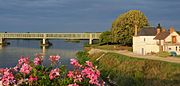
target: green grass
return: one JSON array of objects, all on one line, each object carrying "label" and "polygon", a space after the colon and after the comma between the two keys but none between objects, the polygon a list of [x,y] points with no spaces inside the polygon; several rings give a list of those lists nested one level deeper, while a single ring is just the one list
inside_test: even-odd
[{"label": "green grass", "polygon": [[163,51],[156,54],[160,57],[165,57],[163,58],[170,56],[170,53],[165,51]]},{"label": "green grass", "polygon": [[83,46],[88,47],[101,49],[108,50],[127,50],[132,51],[132,47],[125,46],[117,45],[101,45],[97,44],[89,45],[87,44]]},{"label": "green grass", "polygon": [[180,55],[176,55],[178,56],[175,56],[175,58],[180,58]]},{"label": "green grass", "polygon": [[180,85],[180,64],[153,60],[141,59],[137,58],[133,58],[126,56],[118,54],[112,53],[106,53],[97,63],[96,60],[97,58],[103,54],[104,53],[96,53],[98,54],[90,55],[89,55],[85,57],[90,59],[89,60],[93,61],[98,67],[98,68],[101,72],[101,74],[102,78],[106,80],[107,75],[108,76],[110,77],[112,81],[116,82],[117,85],[122,86],[173,86]]},{"label": "green grass", "polygon": [[76,56],[79,58],[77,58],[80,64],[84,64],[86,60],[87,61],[91,59],[89,58],[88,57],[88,53],[85,51],[81,51],[77,53],[76,52]]}]

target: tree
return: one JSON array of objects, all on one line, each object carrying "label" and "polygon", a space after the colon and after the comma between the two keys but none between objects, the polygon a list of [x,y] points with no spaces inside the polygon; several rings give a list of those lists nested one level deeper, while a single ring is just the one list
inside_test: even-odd
[{"label": "tree", "polygon": [[103,44],[107,44],[111,43],[112,37],[111,32],[109,31],[104,31],[106,32],[101,33],[100,38],[100,43]]},{"label": "tree", "polygon": [[119,43],[123,45],[132,45],[132,36],[134,35],[135,29],[134,30],[136,24],[138,27],[138,32],[143,26],[147,26],[149,25],[147,17],[140,11],[138,10],[131,10],[127,12],[122,14],[116,19],[114,21],[112,24],[111,32],[113,37],[112,42],[114,43],[118,43],[119,45]]}]

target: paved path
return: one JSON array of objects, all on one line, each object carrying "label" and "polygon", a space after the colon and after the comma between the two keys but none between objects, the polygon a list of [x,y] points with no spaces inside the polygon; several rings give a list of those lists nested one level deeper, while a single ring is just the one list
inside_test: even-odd
[{"label": "paved path", "polygon": [[163,61],[176,63],[180,63],[180,58],[172,57],[165,57],[167,58],[160,57],[153,55],[139,55],[135,54],[132,52],[130,52],[126,50],[108,50],[96,49],[92,48],[90,51],[90,53],[101,52],[111,52],[120,54],[132,57],[137,58],[150,59],[155,60],[159,60]]}]

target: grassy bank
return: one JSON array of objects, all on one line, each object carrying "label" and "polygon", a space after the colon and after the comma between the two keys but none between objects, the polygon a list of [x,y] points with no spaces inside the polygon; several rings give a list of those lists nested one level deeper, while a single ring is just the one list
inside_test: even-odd
[{"label": "grassy bank", "polygon": [[[105,53],[101,52],[91,55],[89,55],[85,52],[81,52],[77,53],[77,55],[78,58],[81,62],[82,63],[87,60],[89,60],[93,62],[97,65],[99,70],[101,71],[101,75],[104,80],[108,80],[106,82],[113,82],[117,85],[122,86],[179,86],[180,84],[180,64],[164,62],[160,61],[151,60],[134,58],[128,57],[126,56],[113,53]],[[97,61],[95,60],[101,56],[102,54],[103,56],[103,57]],[[112,80],[110,81],[106,78],[110,78]]]},{"label": "grassy bank", "polygon": [[87,48],[94,48],[106,50],[125,50],[132,51],[132,47],[119,45],[107,45],[93,44],[94,45],[85,44],[84,47]]}]

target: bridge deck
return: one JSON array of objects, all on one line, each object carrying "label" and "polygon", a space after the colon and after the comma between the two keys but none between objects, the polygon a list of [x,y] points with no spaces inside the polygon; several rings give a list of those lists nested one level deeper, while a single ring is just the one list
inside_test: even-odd
[{"label": "bridge deck", "polygon": [[0,33],[0,38],[5,38],[16,39],[20,38],[25,39],[45,39],[43,38],[48,39],[91,39],[89,38],[94,39],[99,39],[99,37],[101,33]]}]

